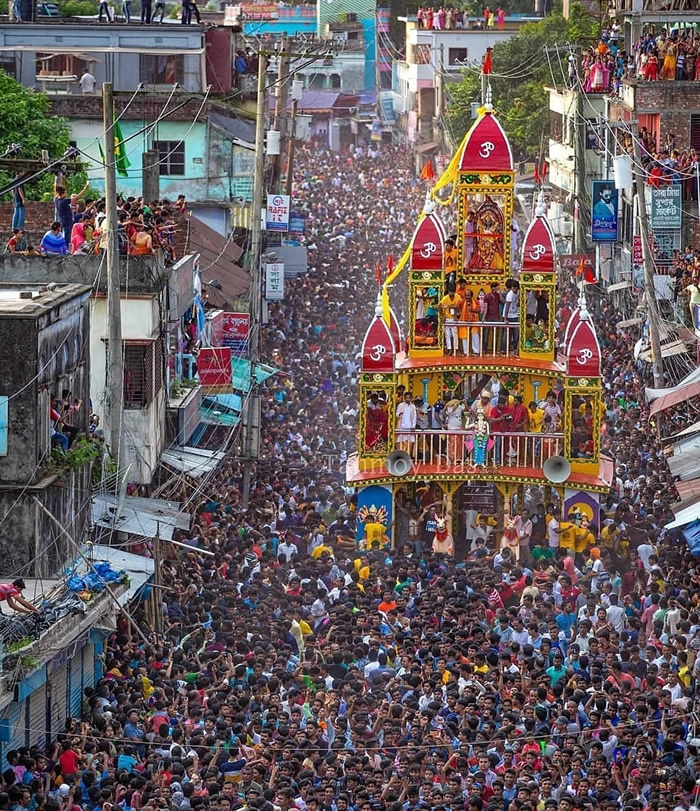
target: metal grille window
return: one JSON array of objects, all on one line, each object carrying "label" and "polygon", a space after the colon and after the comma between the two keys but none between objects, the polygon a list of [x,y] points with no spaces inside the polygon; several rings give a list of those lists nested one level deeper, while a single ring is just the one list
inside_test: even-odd
[{"label": "metal grille window", "polygon": [[163,347],[162,338],[155,341],[143,342],[123,342],[124,352],[124,387],[123,391],[124,405],[125,410],[138,410],[146,408],[151,404],[163,386]]},{"label": "metal grille window", "polygon": [[695,114],[690,116],[690,146],[700,151],[700,115]]},{"label": "metal grille window", "polygon": [[184,142],[170,141],[154,141],[154,149],[159,153],[160,171],[161,175],[175,176],[173,175],[182,176],[185,174],[185,146]]}]

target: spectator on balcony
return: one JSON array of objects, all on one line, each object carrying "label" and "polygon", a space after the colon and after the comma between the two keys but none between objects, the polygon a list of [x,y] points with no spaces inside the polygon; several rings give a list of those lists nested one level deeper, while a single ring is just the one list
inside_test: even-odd
[{"label": "spectator on balcony", "polygon": [[103,18],[103,13],[106,17],[106,21],[111,22],[113,21],[111,16],[109,3],[108,0],[98,0],[98,12],[99,10],[98,22],[102,22]]},{"label": "spectator on balcony", "polygon": [[153,232],[153,227],[146,223],[136,235],[133,242],[132,255],[150,255],[155,252],[153,244],[153,240],[152,236]]},{"label": "spectator on balcony", "polygon": [[30,252],[29,244],[24,230],[20,229],[13,229],[12,235],[8,241],[6,248],[6,253],[17,254],[26,254]]},{"label": "spectator on balcony", "polygon": [[64,255],[68,254],[68,249],[66,241],[62,231],[62,226],[60,222],[54,222],[49,230],[45,234],[41,241],[40,246],[41,254],[45,256],[58,255]]},{"label": "spectator on balcony", "polygon": [[[18,578],[10,583],[0,584],[0,603],[7,602],[9,608],[11,608],[14,612],[22,614],[40,614],[39,609],[24,598],[22,592],[27,588],[23,578]],[[0,608],[0,614],[2,613]]]},{"label": "spectator on balcony", "polygon": [[71,201],[67,194],[66,188],[58,182],[60,177],[57,175],[54,181],[54,196],[55,220],[60,224],[66,243],[70,238],[74,219],[71,205]]},{"label": "spectator on balcony", "polygon": [[13,208],[12,229],[24,229],[25,223],[25,215],[26,211],[25,206],[26,200],[23,181],[21,182],[24,176],[22,172],[18,171],[15,176],[15,185],[12,191]]},{"label": "spectator on balcony", "polygon": [[[96,87],[97,81],[95,77],[86,66],[83,70],[78,83],[81,89],[82,94],[87,95],[93,95]],[[128,8],[131,0],[123,0],[123,6],[125,17],[128,15],[127,23],[130,21],[130,12]]]}]

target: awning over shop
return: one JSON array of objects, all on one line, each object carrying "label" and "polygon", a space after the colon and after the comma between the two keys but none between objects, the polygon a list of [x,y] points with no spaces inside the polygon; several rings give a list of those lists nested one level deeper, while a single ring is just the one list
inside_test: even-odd
[{"label": "awning over shop", "polygon": [[685,481],[676,482],[676,488],[681,499],[684,500],[692,498],[696,498],[700,499],[700,479],[696,478]]},{"label": "awning over shop", "polygon": [[[244,358],[232,357],[233,385],[234,392],[227,394],[207,394],[203,396],[200,412],[200,421],[206,425],[218,425],[228,427],[234,427],[239,424],[245,396],[251,389],[251,362]],[[274,367],[263,364],[255,364],[255,371],[256,384],[260,384],[270,377],[281,371]]]},{"label": "awning over shop", "polygon": [[674,521],[666,525],[665,529],[671,529],[683,527],[692,522],[700,520],[700,500],[698,502],[685,508],[677,513]]},{"label": "awning over shop", "polygon": [[[662,357],[669,357],[681,354],[685,354],[688,352],[688,348],[684,341],[680,340],[676,340],[662,346],[661,351]],[[651,348],[649,348],[640,352],[639,359],[647,363],[652,363],[653,355]]]},{"label": "awning over shop", "polygon": [[700,555],[700,521],[696,521],[683,528],[682,532],[688,544],[690,552],[694,555]]},{"label": "awning over shop", "polygon": [[154,561],[150,558],[126,552],[120,548],[97,544],[90,547],[85,554],[90,557],[93,564],[99,562],[108,562],[115,571],[125,570],[129,576],[129,585],[127,591],[118,596],[118,602],[122,606],[129,602],[150,579],[154,572]]},{"label": "awning over shop", "polygon": [[161,457],[161,461],[193,478],[198,478],[213,471],[225,456],[223,452],[210,450],[189,446],[179,446],[164,452]]},{"label": "awning over shop", "polygon": [[189,530],[190,516],[181,511],[181,504],[160,499],[153,499],[125,496],[119,514],[116,514],[119,500],[117,496],[107,493],[94,495],[92,499],[92,513],[93,523],[104,528],[148,538],[154,538],[159,531],[162,540],[171,540],[174,529]]},{"label": "awning over shop", "polygon": [[607,293],[619,291],[626,289],[632,288],[632,284],[631,281],[626,280],[622,281],[612,284],[607,289]]},{"label": "awning over shop", "polygon": [[680,453],[667,459],[669,470],[673,477],[678,477],[682,480],[686,480],[695,479],[700,463],[700,448],[696,446],[690,450],[684,453]]},{"label": "awning over shop", "polygon": [[642,318],[631,318],[618,322],[616,326],[616,330],[619,331],[626,328],[638,325],[642,323]]},{"label": "awning over shop", "polygon": [[700,367],[697,367],[674,387],[662,388],[657,389],[646,387],[645,392],[646,398],[649,403],[658,398],[677,391],[696,381],[700,381]]},{"label": "awning over shop", "polygon": [[687,400],[700,394],[700,380],[699,380],[671,390],[667,393],[654,399],[650,409],[650,416],[666,410]]},{"label": "awning over shop", "polygon": [[[233,372],[233,388],[238,391],[248,392],[251,386],[250,377],[250,370],[251,364],[249,360],[241,358],[233,358],[232,362]],[[274,367],[264,364],[256,364],[255,375],[256,383],[260,384],[270,377],[276,374],[280,371]]]}]

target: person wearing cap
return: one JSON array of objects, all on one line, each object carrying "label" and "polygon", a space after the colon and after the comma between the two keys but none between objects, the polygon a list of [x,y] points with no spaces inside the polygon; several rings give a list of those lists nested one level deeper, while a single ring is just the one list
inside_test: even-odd
[{"label": "person wearing cap", "polygon": [[[23,578],[18,578],[10,583],[6,583],[0,584],[0,603],[7,602],[8,607],[12,609],[16,613],[28,615],[33,614],[40,614],[39,609],[24,598],[22,594],[26,587],[25,582]],[[0,614],[2,612],[0,607]]]}]

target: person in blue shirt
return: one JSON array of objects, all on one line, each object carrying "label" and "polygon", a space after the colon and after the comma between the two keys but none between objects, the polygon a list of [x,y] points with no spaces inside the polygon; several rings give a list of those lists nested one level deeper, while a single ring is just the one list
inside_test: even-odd
[{"label": "person in blue shirt", "polygon": [[550,678],[552,688],[561,680],[565,678],[567,674],[567,670],[563,663],[562,653],[556,651],[553,656],[553,665],[546,669],[546,673]]}]

